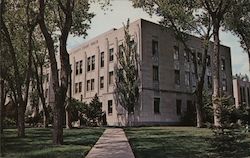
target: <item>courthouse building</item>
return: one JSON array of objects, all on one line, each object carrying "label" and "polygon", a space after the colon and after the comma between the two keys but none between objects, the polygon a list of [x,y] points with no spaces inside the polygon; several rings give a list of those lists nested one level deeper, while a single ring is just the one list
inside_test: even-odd
[{"label": "courthouse building", "polygon": [[[139,77],[140,75],[140,93],[139,104],[135,109],[132,119],[134,125],[172,124],[179,123],[181,118],[187,110],[192,109],[193,95],[194,89],[196,85],[193,62],[190,55],[185,51],[183,47],[174,37],[170,30],[163,29],[160,25],[141,19],[130,24],[129,30],[135,43],[137,44],[137,50],[140,60]],[[115,75],[114,68],[117,62],[117,53],[124,40],[124,28],[112,29],[94,38],[74,49],[69,51],[70,55],[70,61],[72,68],[72,97],[84,102],[90,102],[96,93],[102,103],[102,109],[106,114],[108,125],[113,126],[125,125],[127,121],[126,112],[121,106],[117,104],[114,97],[115,79]],[[222,89],[226,95],[233,95],[232,84],[232,73],[230,47],[220,46],[221,56],[221,77]],[[203,46],[202,41],[198,38],[191,35],[188,44],[197,54],[197,63],[201,65]],[[209,54],[205,79],[205,88],[212,90],[211,58]]]}]

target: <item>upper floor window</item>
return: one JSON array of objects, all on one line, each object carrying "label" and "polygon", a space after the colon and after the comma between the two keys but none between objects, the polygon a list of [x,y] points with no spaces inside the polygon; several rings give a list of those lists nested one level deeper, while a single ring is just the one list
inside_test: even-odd
[{"label": "upper floor window", "polygon": [[154,98],[154,113],[160,113],[160,98]]},{"label": "upper floor window", "polygon": [[224,71],[225,70],[226,62],[225,64],[225,59],[221,59],[221,70]]},{"label": "upper floor window", "polygon": [[82,66],[83,62],[82,59],[79,63],[79,73],[82,74]]},{"label": "upper floor window", "polygon": [[112,49],[109,49],[109,61],[113,61],[114,59],[114,48],[110,48]]},{"label": "upper floor window", "polygon": [[104,52],[101,52],[100,63],[100,67],[104,67]]},{"label": "upper floor window", "polygon": [[119,57],[122,57],[123,55],[123,44],[119,45],[119,52],[118,53]]},{"label": "upper floor window", "polygon": [[159,81],[159,70],[158,66],[153,66],[153,81]]},{"label": "upper floor window", "polygon": [[76,62],[76,66],[75,67],[76,71],[76,75],[78,75],[79,71],[78,68],[79,62]]},{"label": "upper floor window", "polygon": [[87,80],[87,91],[91,90],[90,89],[90,80]]},{"label": "upper floor window", "polygon": [[78,83],[75,83],[75,93],[78,93]]},{"label": "upper floor window", "polygon": [[185,72],[185,84],[186,86],[190,86],[190,73],[189,72]]},{"label": "upper floor window", "polygon": [[94,79],[91,79],[91,90],[94,90]]},{"label": "upper floor window", "polygon": [[96,55],[92,56],[92,64],[91,65],[93,71],[95,68],[95,56]]},{"label": "upper floor window", "polygon": [[174,46],[174,60],[179,60],[179,47],[178,46]]},{"label": "upper floor window", "polygon": [[100,77],[100,89],[104,88],[104,77],[102,77],[104,76]]},{"label": "upper floor window", "polygon": [[114,79],[113,75],[113,71],[109,72],[109,85],[113,84],[113,77]]},{"label": "upper floor window", "polygon": [[152,40],[152,54],[154,55],[158,54],[158,41]]},{"label": "upper floor window", "polygon": [[82,82],[79,82],[79,93],[83,92],[82,91]]},{"label": "upper floor window", "polygon": [[180,85],[180,70],[175,70],[175,83],[176,85]]},{"label": "upper floor window", "polygon": [[184,52],[184,58],[185,62],[189,62],[190,60],[189,54],[189,50],[185,49]]},{"label": "upper floor window", "polygon": [[87,59],[87,71],[90,71],[91,69],[91,58],[89,56]]},{"label": "upper floor window", "polygon": [[226,79],[222,79],[222,89],[223,91],[227,91],[227,80]]}]

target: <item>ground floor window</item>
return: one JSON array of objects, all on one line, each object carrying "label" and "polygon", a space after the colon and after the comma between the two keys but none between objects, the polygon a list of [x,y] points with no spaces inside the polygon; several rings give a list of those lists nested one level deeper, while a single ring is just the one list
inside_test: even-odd
[{"label": "ground floor window", "polygon": [[160,98],[154,98],[154,113],[158,114],[159,112],[160,114]]},{"label": "ground floor window", "polygon": [[112,106],[113,108],[112,104],[112,100],[108,100],[108,114],[112,114],[113,110],[113,109]]},{"label": "ground floor window", "polygon": [[179,117],[181,114],[181,110],[182,106],[181,108],[182,101],[177,99],[176,102],[176,113]]}]

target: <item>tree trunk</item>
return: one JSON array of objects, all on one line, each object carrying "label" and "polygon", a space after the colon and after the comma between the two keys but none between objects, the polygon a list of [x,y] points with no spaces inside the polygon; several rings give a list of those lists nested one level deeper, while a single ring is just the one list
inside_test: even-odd
[{"label": "tree trunk", "polygon": [[54,113],[53,118],[53,143],[57,145],[59,145],[63,144],[63,118],[62,113],[63,115],[62,109],[62,105],[60,104],[63,104],[63,101],[59,100],[62,98],[59,97],[55,99],[57,100],[56,101],[53,112]]},{"label": "tree trunk", "polygon": [[24,108],[24,104],[22,100],[19,104],[18,109],[18,136],[20,137],[24,137],[25,135],[25,119]]},{"label": "tree trunk", "polygon": [[218,127],[221,126],[221,115],[220,102],[219,100],[221,96],[220,95],[220,90],[221,92],[220,85],[220,49],[219,32],[219,21],[218,23],[215,19],[213,31],[214,39],[214,49],[212,54],[213,54],[213,91],[212,101],[213,105],[214,117],[214,125]]}]

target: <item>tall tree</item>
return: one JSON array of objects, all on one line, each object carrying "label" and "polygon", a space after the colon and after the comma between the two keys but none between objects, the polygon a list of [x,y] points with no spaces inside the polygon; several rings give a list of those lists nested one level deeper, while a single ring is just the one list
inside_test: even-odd
[{"label": "tall tree", "polygon": [[[66,95],[68,87],[68,83],[70,74],[70,70],[69,55],[67,49],[67,40],[70,33],[77,35],[86,35],[86,31],[89,27],[90,20],[94,15],[91,13],[89,13],[89,1],[85,0],[84,1],[78,0],[54,0],[50,1],[40,0],[39,3],[39,19],[38,23],[45,39],[48,50],[49,57],[51,69],[52,80],[51,80],[54,92],[55,104],[53,108],[53,143],[58,145],[63,143],[63,120],[62,116],[64,108]],[[56,41],[54,38],[55,33],[57,33],[60,32],[58,36],[59,44],[60,64],[58,64],[56,58]],[[60,70],[58,67],[60,65]]]},{"label": "tall tree", "polygon": [[130,34],[129,31],[129,21],[128,19],[126,26],[124,26],[124,40],[123,44],[120,48],[118,53],[117,60],[118,62],[116,67],[115,68],[115,73],[116,77],[115,84],[115,97],[119,106],[120,104],[127,112],[128,117],[128,121],[127,123],[130,127],[131,123],[131,116],[135,109],[138,104],[139,96],[139,86],[140,82],[139,77],[139,58],[137,50],[137,45],[133,39],[132,39]]},{"label": "tall tree", "polygon": [[[15,94],[18,107],[18,136],[23,137],[25,134],[24,115],[26,108],[28,97],[29,88],[31,73],[32,40],[32,36],[35,26],[37,25],[36,20],[32,15],[32,11],[30,8],[31,1],[29,0],[27,2],[21,1],[16,2],[12,1],[5,2],[7,1],[2,0],[1,7],[3,7],[3,14],[1,14],[1,31],[5,40],[8,45],[8,49],[12,60],[14,76],[14,84],[13,88],[16,93]],[[21,61],[18,59],[27,51],[27,55],[23,56],[27,62]],[[13,15],[16,11],[19,15]],[[25,79],[22,82],[21,78]],[[23,18],[25,20],[19,20]],[[19,67],[23,66],[23,68]]]}]

